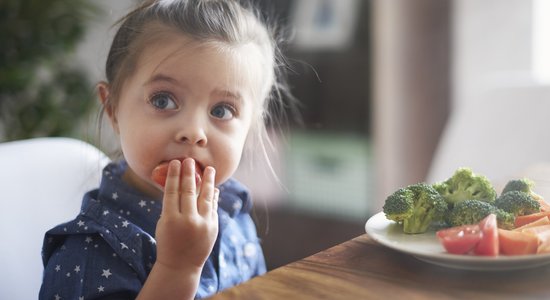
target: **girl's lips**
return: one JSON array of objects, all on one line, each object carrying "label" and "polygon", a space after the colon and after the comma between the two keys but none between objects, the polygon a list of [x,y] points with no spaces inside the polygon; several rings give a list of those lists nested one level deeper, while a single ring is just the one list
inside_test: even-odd
[{"label": "girl's lips", "polygon": [[[169,161],[160,164],[156,167],[155,168],[152,172],[151,178],[158,184],[163,187],[165,186],[167,176]],[[200,183],[202,177],[202,173],[203,173],[201,165],[195,160],[195,181],[197,185]],[[184,159],[179,159],[182,163]]]}]

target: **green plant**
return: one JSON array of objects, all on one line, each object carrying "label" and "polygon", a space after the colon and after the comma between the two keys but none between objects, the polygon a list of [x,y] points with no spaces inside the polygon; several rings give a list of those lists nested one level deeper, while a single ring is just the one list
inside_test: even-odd
[{"label": "green plant", "polygon": [[84,70],[80,69],[70,57],[85,32],[88,21],[100,11],[90,0],[1,0],[0,5],[0,88],[0,140],[12,140],[43,136],[51,136],[74,135],[79,122],[86,116],[94,106],[93,95],[93,87]]}]

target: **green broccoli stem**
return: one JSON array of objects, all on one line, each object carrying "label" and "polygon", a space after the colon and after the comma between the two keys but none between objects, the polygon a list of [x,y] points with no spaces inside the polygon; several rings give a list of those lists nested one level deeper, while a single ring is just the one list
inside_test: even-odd
[{"label": "green broccoli stem", "polygon": [[412,234],[423,233],[427,231],[427,229],[431,223],[432,219],[431,213],[427,212],[423,207],[418,207],[413,215],[403,221],[403,230],[405,233]]}]

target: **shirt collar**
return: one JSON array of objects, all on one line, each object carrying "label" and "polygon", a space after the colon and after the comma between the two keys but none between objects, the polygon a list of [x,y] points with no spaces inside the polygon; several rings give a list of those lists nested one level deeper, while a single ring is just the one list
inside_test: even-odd
[{"label": "shirt collar", "polygon": [[157,221],[160,217],[161,209],[161,201],[149,197],[140,192],[123,181],[122,177],[128,166],[125,161],[115,163],[111,163],[104,168],[102,179],[99,190],[98,199],[108,210],[112,210],[117,214],[127,219],[141,228],[152,236],[154,236]]}]

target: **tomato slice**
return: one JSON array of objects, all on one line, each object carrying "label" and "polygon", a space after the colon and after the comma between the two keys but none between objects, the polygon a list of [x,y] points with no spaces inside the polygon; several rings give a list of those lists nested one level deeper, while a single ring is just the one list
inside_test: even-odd
[{"label": "tomato slice", "polygon": [[151,178],[152,178],[154,182],[155,182],[161,186],[164,187],[166,182],[168,168],[168,164],[167,163],[163,163],[158,166],[153,170]]},{"label": "tomato slice", "polygon": [[476,225],[466,225],[453,227],[440,230],[436,232],[438,238],[447,252],[454,254],[465,254],[469,252],[476,247],[482,238],[482,232],[479,225],[475,224]]},{"label": "tomato slice", "polygon": [[482,237],[478,244],[474,247],[474,252],[476,255],[489,256],[497,256],[499,253],[499,240],[497,224],[497,219],[495,214],[490,214],[478,223],[482,233]]},{"label": "tomato slice", "polygon": [[[163,187],[165,186],[167,175],[169,162],[164,162],[157,166],[152,172],[152,173],[151,177],[153,181]],[[197,185],[198,185],[201,179],[202,173],[202,171],[200,166],[195,160],[195,181]]]}]

